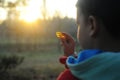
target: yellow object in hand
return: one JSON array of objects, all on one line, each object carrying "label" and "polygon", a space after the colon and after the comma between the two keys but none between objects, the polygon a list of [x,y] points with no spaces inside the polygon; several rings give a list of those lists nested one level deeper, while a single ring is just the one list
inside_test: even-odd
[{"label": "yellow object in hand", "polygon": [[56,32],[56,36],[59,38],[65,39],[65,36],[61,33],[63,32]]}]

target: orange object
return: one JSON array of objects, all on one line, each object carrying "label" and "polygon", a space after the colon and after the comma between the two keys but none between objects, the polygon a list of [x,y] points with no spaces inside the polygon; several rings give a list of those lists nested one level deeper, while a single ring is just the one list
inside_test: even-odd
[{"label": "orange object", "polygon": [[65,35],[62,34],[62,32],[56,32],[56,36],[59,38],[65,39]]}]

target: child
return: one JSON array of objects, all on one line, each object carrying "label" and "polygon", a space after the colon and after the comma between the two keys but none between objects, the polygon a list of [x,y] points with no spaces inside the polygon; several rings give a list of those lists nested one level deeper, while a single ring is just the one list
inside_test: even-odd
[{"label": "child", "polygon": [[74,49],[75,45],[74,41],[71,36],[66,33],[61,33],[66,37],[64,38],[60,38],[60,39],[62,42],[64,49],[64,57],[63,55],[60,59],[61,64],[65,64],[66,68],[58,77],[57,80],[120,80],[120,30],[119,26],[120,22],[119,23],[120,15],[120,0],[78,0],[77,5],[77,16],[78,32],[77,36],[81,47],[82,49],[78,55],[75,55],[74,53]]}]

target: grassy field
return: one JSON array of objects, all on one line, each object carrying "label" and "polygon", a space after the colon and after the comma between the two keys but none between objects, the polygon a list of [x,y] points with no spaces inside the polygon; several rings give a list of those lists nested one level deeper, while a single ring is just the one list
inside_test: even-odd
[{"label": "grassy field", "polygon": [[[60,72],[64,70],[64,65],[60,64],[59,62],[59,58],[63,53],[63,52],[59,44],[59,41],[56,39],[52,40],[51,38],[51,40],[45,39],[46,40],[41,40],[39,43],[35,44],[31,43],[33,44],[14,43],[13,41],[12,43],[5,41],[7,42],[1,43],[0,47],[1,55],[15,55],[24,57],[24,59],[22,63],[15,69],[11,72],[9,73],[12,74],[16,79],[14,80],[56,80],[56,79]],[[12,80],[14,79],[9,79]],[[16,77],[17,75],[17,79]]]},{"label": "grassy field", "polygon": [[34,52],[22,53],[20,55],[25,57],[24,61],[19,67],[23,69],[28,69],[26,68],[31,69],[32,69],[36,71],[38,77],[41,78],[45,79],[46,77],[46,80],[49,80],[47,79],[52,80],[54,80],[51,78],[56,78],[58,75],[63,69],[63,65],[60,64],[58,60],[58,59],[60,55],[60,53],[55,53],[58,51],[53,52],[49,52],[45,51],[47,52],[36,52],[32,53]]},{"label": "grassy field", "polygon": [[[61,49],[57,49],[59,48],[58,45],[58,40],[55,40],[57,41],[43,43],[38,45],[28,45],[22,44],[22,46],[19,44],[12,44],[14,43],[10,44],[6,43],[5,44],[1,44],[1,48],[3,49],[0,49],[1,51],[1,55],[15,55],[24,57],[24,61],[14,70],[13,70],[12,74],[15,76],[16,75],[20,77],[24,77],[27,79],[23,79],[21,78],[18,80],[55,80],[57,76],[58,76],[60,72],[64,70],[64,65],[62,65],[60,64],[58,58],[59,60],[59,58],[62,54]],[[32,47],[29,47],[30,46]]]},{"label": "grassy field", "polygon": [[59,53],[56,52],[58,51],[53,51],[49,52],[45,51],[47,52],[23,52],[19,53],[19,56],[24,56],[24,58],[25,58],[23,62],[19,67],[19,69],[24,69],[29,70],[35,72],[36,75],[32,75],[35,76],[42,80],[42,79],[45,80],[55,80],[52,78],[56,78],[58,75],[63,69],[63,65],[60,64],[58,60],[58,59],[61,54]]}]

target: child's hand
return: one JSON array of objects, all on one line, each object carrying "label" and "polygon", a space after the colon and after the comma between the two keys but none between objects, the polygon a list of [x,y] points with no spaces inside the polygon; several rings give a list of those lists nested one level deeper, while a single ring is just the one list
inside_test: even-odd
[{"label": "child's hand", "polygon": [[69,34],[61,32],[61,34],[59,31],[60,35],[58,33],[57,37],[61,40],[63,47],[64,51],[64,55],[67,56],[74,55],[75,45],[75,41],[74,40]]}]

